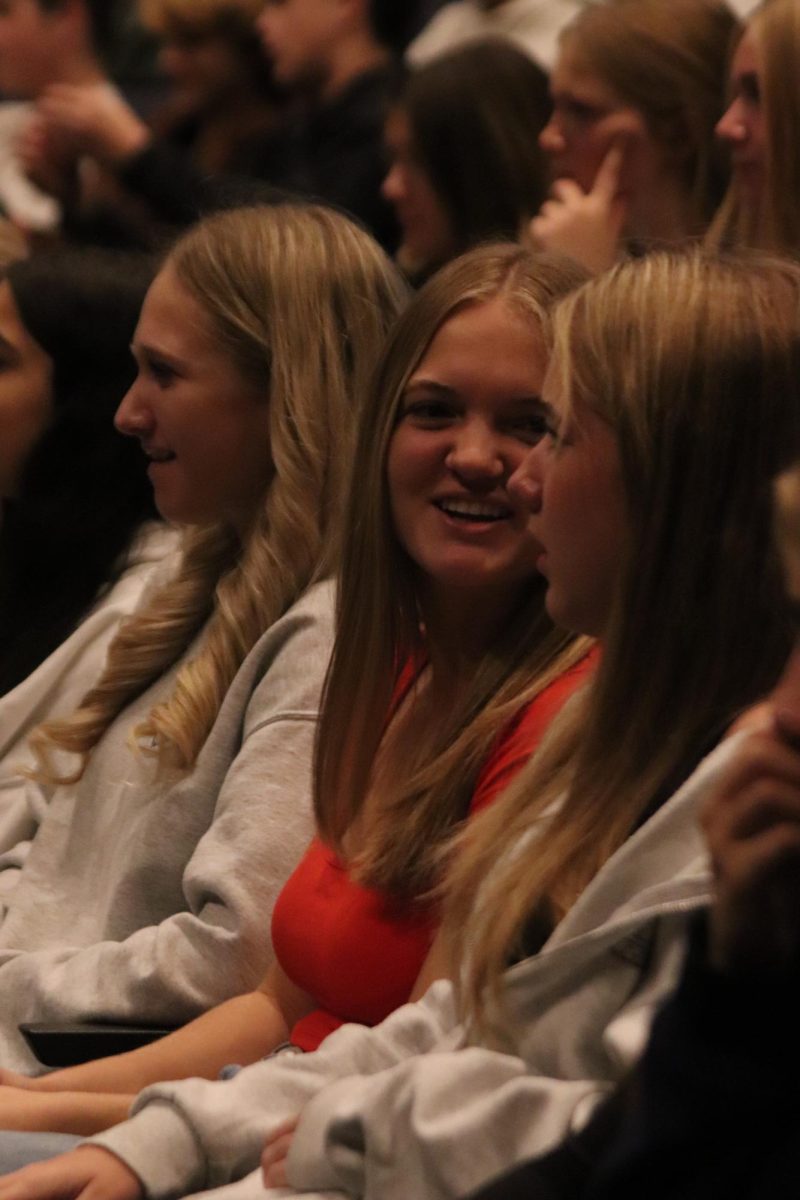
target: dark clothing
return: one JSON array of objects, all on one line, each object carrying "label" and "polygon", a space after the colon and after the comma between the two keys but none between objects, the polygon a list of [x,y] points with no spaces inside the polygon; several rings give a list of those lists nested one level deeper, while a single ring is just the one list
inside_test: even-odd
[{"label": "dark clothing", "polygon": [[636,1071],[591,1120],[585,1130],[540,1159],[524,1164],[476,1194],[472,1200],[618,1200],[633,1195],[651,1200],[782,1200],[800,1193],[800,971],[789,977],[722,975],[707,964],[705,923],[697,922],[681,984],[655,1020],[648,1047]]},{"label": "dark clothing", "polygon": [[178,148],[156,140],[127,163],[120,173],[125,186],[145,199],[160,219],[179,226],[189,225],[207,212],[239,203],[286,200],[287,193],[321,201],[357,217],[390,250],[396,246],[396,231],[392,211],[379,192],[385,169],[383,125],[396,85],[396,66],[381,68],[360,75],[330,103],[287,119],[280,129],[266,136],[252,162],[252,176],[210,176],[199,171]]}]

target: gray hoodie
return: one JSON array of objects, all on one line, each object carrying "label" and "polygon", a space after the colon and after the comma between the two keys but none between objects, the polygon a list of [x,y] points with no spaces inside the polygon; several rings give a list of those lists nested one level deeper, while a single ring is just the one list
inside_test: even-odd
[{"label": "gray hoodie", "polygon": [[710,879],[704,843],[696,823],[697,805],[725,765],[738,738],[718,746],[674,796],[606,863],[539,955],[509,969],[505,982],[511,1049],[507,1054],[485,1048],[458,1021],[451,984],[436,983],[421,1002],[403,1007],[374,1029],[350,1025],[335,1032],[313,1055],[283,1054],[243,1070],[234,1080],[218,1083],[193,1080],[147,1088],[137,1100],[132,1119],[92,1140],[114,1152],[137,1173],[150,1197],[185,1194],[238,1181],[215,1200],[265,1200],[257,1167],[265,1138],[283,1121],[303,1111],[288,1162],[290,1183],[303,1192],[341,1191],[370,1200],[449,1199],[462,1196],[516,1162],[550,1149],[587,1118],[599,1100],[619,1081],[643,1049],[655,1009],[674,986],[681,968],[688,917],[710,899]]},{"label": "gray hoodie", "polygon": [[319,697],[332,642],[333,584],[319,584],[263,634],[238,671],[193,769],[182,777],[158,777],[154,758],[131,751],[130,734],[154,704],[171,694],[177,666],[122,712],[99,743],[79,784],[54,790],[0,927],[0,1063],[27,1072],[37,1066],[16,1028],[20,1021],[77,1021],[101,1018],[120,1022],[181,1023],[222,1000],[254,987],[271,961],[270,922],[274,900],[312,836],[311,763]]}]

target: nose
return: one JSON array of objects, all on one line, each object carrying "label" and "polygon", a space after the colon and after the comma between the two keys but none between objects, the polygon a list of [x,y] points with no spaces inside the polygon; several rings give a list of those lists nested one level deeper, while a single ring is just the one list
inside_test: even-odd
[{"label": "nose", "polygon": [[728,143],[738,145],[747,140],[748,130],[740,98],[735,98],[716,125],[715,130],[717,136]]},{"label": "nose", "polygon": [[507,482],[506,488],[510,496],[531,513],[538,513],[542,505],[542,474],[540,468],[540,458],[543,444],[539,442],[530,449],[514,472],[510,476]]},{"label": "nose", "polygon": [[498,441],[492,430],[482,421],[469,421],[458,429],[451,447],[446,457],[445,464],[465,485],[476,487],[493,487],[507,474],[507,467]]},{"label": "nose", "polygon": [[405,188],[402,170],[397,163],[393,163],[390,167],[381,185],[381,191],[384,198],[389,202],[394,204],[402,200],[405,193]]},{"label": "nose", "polygon": [[538,139],[540,148],[547,154],[554,156],[563,153],[566,145],[564,137],[558,125],[555,115],[552,115],[547,123],[540,132]]},{"label": "nose", "polygon": [[114,421],[115,428],[124,435],[142,438],[152,428],[153,419],[148,407],[144,404],[140,393],[138,379],[131,386],[123,398],[115,414]]}]

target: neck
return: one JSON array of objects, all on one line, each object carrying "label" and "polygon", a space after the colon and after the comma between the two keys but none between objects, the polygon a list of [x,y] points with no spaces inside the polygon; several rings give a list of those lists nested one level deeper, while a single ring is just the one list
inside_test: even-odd
[{"label": "neck", "polygon": [[463,594],[433,595],[424,597],[421,605],[433,682],[434,692],[452,695],[452,689],[474,674],[477,665],[486,655],[519,602],[519,591],[506,592],[500,597],[494,594],[478,598],[472,590]]},{"label": "neck", "polygon": [[390,53],[367,31],[357,31],[343,38],[333,51],[327,66],[327,70],[319,88],[318,98],[324,102],[329,102],[342,92],[358,77],[387,64],[390,60]]}]

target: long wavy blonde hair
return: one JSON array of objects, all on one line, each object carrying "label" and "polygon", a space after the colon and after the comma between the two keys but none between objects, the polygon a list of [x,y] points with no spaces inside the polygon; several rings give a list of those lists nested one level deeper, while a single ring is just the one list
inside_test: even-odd
[{"label": "long wavy blonde hair", "polygon": [[[182,237],[166,262],[207,315],[216,338],[244,376],[261,384],[269,411],[269,435],[273,474],[243,542],[228,524],[194,527],[185,533],[178,572],[141,611],[124,623],[111,645],[104,673],[70,718],[43,724],[31,740],[45,779],[70,783],[81,777],[89,755],[117,714],[181,658],[202,629],[196,654],[180,668],[171,696],[153,709],[133,736],[153,742],[160,767],[190,769],[209,733],[229,685],[251,647],[313,581],[331,574],[338,566],[341,519],[358,419],[357,400],[363,393],[390,324],[407,295],[397,271],[371,237],[342,216],[320,207],[284,205],[233,210],[208,218]],[[50,752],[56,748],[80,756],[79,767],[69,775],[55,769]]]},{"label": "long wavy blonde hair", "polygon": [[756,40],[759,52],[760,101],[766,134],[764,180],[757,205],[741,190],[735,176],[709,232],[709,247],[742,246],[776,253],[796,255],[800,249],[800,145],[797,138],[800,125],[800,73],[797,68],[800,57],[800,5],[794,0],[767,0],[750,20],[747,29]]},{"label": "long wavy blonde hair", "polygon": [[[797,447],[800,418],[800,269],[778,260],[723,260],[656,254],[618,266],[560,303],[555,316],[555,348],[550,368],[568,405],[582,403],[601,415],[617,434],[630,529],[599,668],[581,700],[564,711],[541,750],[498,802],[466,828],[448,880],[445,926],[453,962],[466,964],[461,998],[465,1011],[495,1036],[502,1036],[496,1017],[502,971],[525,950],[526,930],[553,927],[645,814],[674,790],[732,719],[773,685],[792,643],[779,569],[771,544],[771,479]],[[531,836],[538,821],[547,825],[544,836]]]},{"label": "long wavy blonde hair", "polygon": [[724,0],[608,0],[589,4],[563,31],[560,41],[593,74],[600,78],[624,103],[640,111],[652,136],[666,147],[691,204],[698,229],[704,229],[721,200],[727,176],[725,154],[714,138],[714,129],[724,107],[726,73],[730,49],[739,24]]},{"label": "long wavy blonde hair", "polygon": [[[500,297],[530,324],[531,338],[549,341],[551,304],[584,279],[586,274],[568,260],[533,254],[517,246],[503,244],[476,249],[447,266],[424,287],[400,319],[389,339],[364,411],[356,455],[358,467],[347,510],[336,641],[322,707],[316,756],[315,813],[321,836],[348,858],[345,836],[362,813],[371,789],[378,750],[385,751],[386,722],[400,673],[408,663],[423,663],[431,652],[424,635],[424,580],[397,537],[392,519],[386,469],[388,451],[407,383],[440,327],[459,310]],[[543,607],[543,582],[532,579],[529,589],[482,658],[450,713],[441,718],[426,743],[387,779],[384,771],[350,867],[361,880],[404,898],[420,897],[439,877],[441,844],[467,814],[477,773],[494,738],[531,698],[586,653],[590,642],[554,630]]]}]

